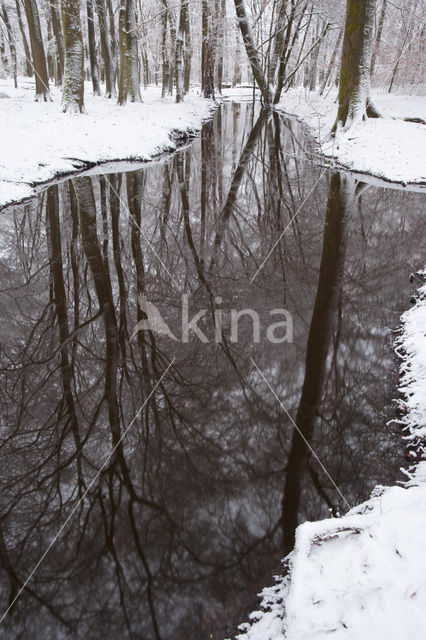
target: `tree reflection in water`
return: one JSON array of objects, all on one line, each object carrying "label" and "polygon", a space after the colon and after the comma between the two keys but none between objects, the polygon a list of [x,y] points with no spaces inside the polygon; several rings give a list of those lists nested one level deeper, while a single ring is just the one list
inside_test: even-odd
[{"label": "tree reflection in water", "polygon": [[[80,177],[49,188],[31,203],[6,210],[1,219],[1,495],[0,544],[2,610],[6,609],[68,515],[78,505],[76,513],[36,572],[3,624],[7,638],[62,637],[201,638],[220,637],[242,617],[292,541],[297,521],[327,516],[329,507],[338,505],[340,496],[252,365],[252,356],[350,504],[366,497],[375,483],[391,481],[399,464],[383,412],[393,371],[389,332],[407,303],[406,276],[411,264],[419,264],[425,227],[420,215],[421,195],[373,188],[362,194],[353,177],[325,174],[300,214],[292,219],[320,175],[313,148],[295,122],[255,112],[245,104],[224,106],[191,147],[140,171],[94,177]],[[144,330],[130,341],[135,325],[145,317],[137,301],[141,293],[156,306],[175,335],[180,336],[182,293],[189,294],[190,317],[203,308],[209,311],[199,325],[210,341],[203,344],[191,333],[188,345]],[[294,344],[271,344],[265,339],[270,309],[286,307],[294,317]],[[230,309],[256,309],[261,319],[261,341],[254,345],[250,320],[241,321],[238,343],[230,341]],[[215,342],[214,313],[223,309],[222,342]],[[290,221],[291,225],[252,284],[251,279]],[[115,446],[116,451],[82,502],[77,504]],[[122,436],[141,406],[145,406],[122,442]]]}]

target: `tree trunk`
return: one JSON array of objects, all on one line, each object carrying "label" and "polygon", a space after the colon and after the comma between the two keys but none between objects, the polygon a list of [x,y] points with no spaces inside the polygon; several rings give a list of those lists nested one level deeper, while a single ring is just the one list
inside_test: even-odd
[{"label": "tree trunk", "polygon": [[109,20],[109,26],[110,40],[111,52],[113,67],[114,86],[116,86],[118,75],[118,58],[117,37],[115,25],[114,14],[114,10],[112,4],[112,0],[106,0],[107,4]]},{"label": "tree trunk", "polygon": [[[310,55],[309,66],[309,91],[315,91],[317,86],[317,81],[318,61],[321,44],[321,39],[313,49]],[[317,23],[315,36],[314,36],[312,41],[312,45],[315,45],[320,35],[320,26],[318,21]]]},{"label": "tree trunk", "polygon": [[93,95],[97,96],[101,96],[98,60],[96,52],[96,47],[95,26],[94,19],[93,0],[86,0],[87,19],[88,31],[88,41],[91,75],[93,90]]},{"label": "tree trunk", "polygon": [[263,100],[265,104],[271,104],[272,100],[272,95],[270,86],[264,74],[260,58],[255,43],[253,35],[245,7],[244,0],[234,0],[238,22],[241,33],[254,77],[260,90]]},{"label": "tree trunk", "polygon": [[29,78],[33,76],[33,70],[32,65],[31,54],[22,18],[20,3],[20,0],[16,0],[16,9],[18,21],[19,26],[23,43],[25,58],[25,64],[26,74]]},{"label": "tree trunk", "polygon": [[343,31],[342,28],[339,32],[337,40],[332,54],[328,68],[320,88],[320,95],[323,95],[325,89],[330,79],[331,75],[333,71],[336,60],[343,35]]},{"label": "tree trunk", "polygon": [[58,56],[57,67],[58,72],[57,75],[57,80],[58,84],[61,84],[63,79],[65,64],[64,43],[64,39],[61,26],[61,21],[58,9],[57,0],[50,0],[51,15],[52,21],[52,27],[56,42],[57,52]]},{"label": "tree trunk", "polygon": [[76,113],[84,113],[84,53],[80,19],[80,0],[61,0],[62,25],[63,27],[65,50],[65,65],[62,100],[62,110],[65,112]]},{"label": "tree trunk", "polygon": [[232,87],[234,87],[241,83],[241,76],[240,61],[241,57],[240,44],[238,34],[238,29],[235,33],[236,37],[235,48],[235,53],[234,66],[232,80]]},{"label": "tree trunk", "polygon": [[127,92],[131,102],[141,102],[140,86],[138,62],[138,41],[136,29],[136,15],[135,11],[134,0],[127,0],[126,9],[126,21],[127,57]]},{"label": "tree trunk", "polygon": [[162,63],[162,98],[165,98],[168,85],[169,64],[167,58],[167,30],[168,12],[166,8],[163,10],[162,21],[162,39],[161,43]]},{"label": "tree trunk", "polygon": [[35,101],[38,102],[42,101],[46,102],[51,100],[45,52],[43,43],[38,10],[36,0],[24,0],[24,4],[29,30],[30,39],[34,72],[35,76],[36,90]]},{"label": "tree trunk", "polygon": [[121,0],[119,11],[119,48],[120,58],[119,81],[118,104],[123,106],[127,101],[127,49],[126,26],[126,0]]},{"label": "tree trunk", "polygon": [[11,60],[11,74],[13,78],[15,88],[19,87],[18,86],[17,79],[17,60],[15,42],[14,37],[7,12],[5,3],[3,1],[2,6],[2,15],[4,23],[6,27],[9,45]]},{"label": "tree trunk", "polygon": [[100,36],[102,55],[104,64],[105,72],[106,98],[112,98],[115,94],[115,87],[114,68],[112,58],[108,29],[105,0],[95,0],[98,16]]},{"label": "tree trunk", "polygon": [[189,11],[188,0],[184,0],[185,7],[185,11],[184,24],[183,23],[185,41],[184,56],[184,92],[186,95],[189,91],[190,86],[191,66],[191,39],[190,24]]},{"label": "tree trunk", "polygon": [[174,58],[173,53],[176,47],[176,28],[175,17],[173,12],[169,10],[168,15],[170,34],[170,46],[171,54],[169,57],[169,69],[168,80],[169,84],[168,89],[169,94],[172,95],[173,93],[175,73],[174,64]]},{"label": "tree trunk", "polygon": [[370,97],[370,75],[374,28],[376,0],[347,0],[347,8],[345,30],[340,71],[339,96],[339,102],[337,119],[332,131],[336,132],[340,129],[347,130],[360,121],[365,120],[368,116],[375,117],[379,115],[371,104]]},{"label": "tree trunk", "polygon": [[219,24],[218,33],[221,34],[222,40],[218,55],[217,64],[217,86],[219,94],[223,93],[222,92],[222,88],[224,68],[224,51],[226,43],[226,33],[225,29],[226,11],[226,0],[220,0],[220,9]]},{"label": "tree trunk", "polygon": [[372,57],[371,68],[371,75],[372,77],[375,69],[376,60],[380,45],[387,6],[387,0],[383,0],[382,8],[379,19],[378,24],[373,53]]},{"label": "tree trunk", "polygon": [[208,0],[202,0],[202,53],[201,70],[202,74],[201,81],[201,89],[205,98],[214,98],[214,83],[212,63],[212,46],[209,25],[209,15]]},{"label": "tree trunk", "polygon": [[184,33],[185,11],[185,0],[181,0],[179,23],[176,39],[175,67],[176,81],[176,102],[178,103],[183,102],[184,98],[183,66],[183,47]]}]

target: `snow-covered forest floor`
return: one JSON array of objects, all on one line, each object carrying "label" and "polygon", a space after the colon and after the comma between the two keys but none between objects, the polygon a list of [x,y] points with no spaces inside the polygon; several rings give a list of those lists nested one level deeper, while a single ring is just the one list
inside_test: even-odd
[{"label": "snow-covered forest floor", "polygon": [[[34,103],[34,82],[26,78],[19,78],[19,89],[14,89],[11,80],[0,79],[0,205],[26,198],[34,193],[33,184],[47,182],[58,175],[67,173],[83,166],[87,162],[91,163],[104,161],[133,159],[147,160],[163,151],[172,150],[177,145],[170,136],[174,131],[185,132],[198,131],[201,127],[202,121],[210,115],[211,103],[193,94],[185,97],[185,103],[176,104],[174,97],[161,99],[161,88],[151,87],[142,92],[143,104],[131,104],[121,107],[116,104],[116,99],[108,100],[102,97],[93,97],[90,83],[86,83],[85,99],[87,115],[69,115],[61,113],[61,89],[52,87],[53,103]],[[10,97],[1,97],[3,93]]]},{"label": "snow-covered forest floor", "polygon": [[[173,131],[197,131],[210,112],[211,104],[193,93],[185,98],[185,102],[177,105],[172,97],[161,99],[159,87],[150,87],[142,92],[143,104],[129,104],[120,108],[115,101],[93,96],[90,83],[86,83],[86,115],[65,116],[60,110],[61,94],[60,89],[52,88],[53,103],[34,103],[34,82],[26,78],[19,78],[19,89],[14,89],[10,79],[0,79],[0,205],[28,197],[34,193],[34,185],[82,167],[87,163],[131,159],[146,160],[163,151],[171,150],[176,146],[170,136]],[[426,127],[392,118],[411,117],[426,117],[426,97],[390,94],[378,92],[374,94],[375,102],[386,117],[357,125],[347,136],[339,138],[338,144],[327,136],[336,116],[335,91],[324,98],[316,94],[296,89],[285,94],[280,108],[304,121],[310,128],[324,155],[336,158],[338,163],[353,170],[404,183],[426,182],[424,151],[426,147]],[[238,90],[227,90],[225,94],[239,96]]]},{"label": "snow-covered forest floor", "polygon": [[335,140],[328,136],[337,115],[337,89],[330,92],[326,97],[320,96],[318,92],[310,92],[303,89],[292,89],[284,94],[279,107],[288,114],[294,115],[308,125],[317,141],[322,154],[330,158],[334,158],[338,165],[359,172],[402,183],[426,183],[426,165],[425,160],[426,138],[426,125],[404,122],[403,118],[412,117],[426,119],[426,96],[414,95],[399,95],[382,91],[372,91],[373,101],[383,116],[379,119],[370,119],[357,125],[346,134],[342,134]]},{"label": "snow-covered forest floor", "polygon": [[401,359],[400,403],[402,432],[419,460],[410,472],[401,473],[401,486],[376,487],[370,500],[354,508],[342,518],[305,523],[297,528],[295,549],[288,558],[289,570],[287,577],[277,579],[277,584],[262,591],[262,611],[253,613],[251,623],[242,624],[238,640],[324,640],[331,637],[336,640],[357,639],[386,640],[423,640],[426,636],[426,553],[425,549],[426,505],[426,285],[422,285],[416,304],[402,316],[402,330],[396,350]]}]

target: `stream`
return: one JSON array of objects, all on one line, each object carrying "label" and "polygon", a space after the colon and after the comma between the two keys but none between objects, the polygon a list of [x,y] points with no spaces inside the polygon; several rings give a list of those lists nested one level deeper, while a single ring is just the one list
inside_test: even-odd
[{"label": "stream", "polygon": [[[356,176],[324,168],[308,133],[295,119],[261,112],[256,104],[226,102],[204,126],[201,135],[177,153],[134,170],[127,162],[52,184],[29,202],[5,208],[0,214],[0,405],[0,614],[20,595],[2,624],[5,638],[131,638],[143,640],[224,640],[257,607],[256,593],[273,582],[283,556],[292,549],[296,523],[328,517],[368,498],[375,485],[395,483],[405,456],[396,426],[386,424],[395,414],[392,400],[397,394],[397,363],[392,346],[393,334],[415,288],[408,276],[424,265],[425,193],[365,184]],[[293,435],[295,421],[304,435]]]}]

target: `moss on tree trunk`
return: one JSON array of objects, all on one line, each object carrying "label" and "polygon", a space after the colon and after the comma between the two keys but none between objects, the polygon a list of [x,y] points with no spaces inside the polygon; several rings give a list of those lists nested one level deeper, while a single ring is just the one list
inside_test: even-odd
[{"label": "moss on tree trunk", "polygon": [[337,119],[332,131],[334,132],[341,128],[348,129],[356,123],[369,117],[379,117],[378,113],[371,104],[370,95],[370,75],[376,7],[376,0],[347,0],[347,8],[344,38],[340,71],[339,102]]}]

